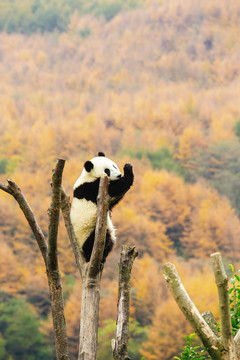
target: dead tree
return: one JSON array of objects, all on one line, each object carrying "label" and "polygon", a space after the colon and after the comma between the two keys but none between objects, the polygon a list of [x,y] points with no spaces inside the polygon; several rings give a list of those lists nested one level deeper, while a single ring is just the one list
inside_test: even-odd
[{"label": "dead tree", "polygon": [[210,356],[215,360],[240,360],[240,329],[233,339],[232,332],[230,310],[229,302],[228,279],[224,269],[220,253],[215,253],[211,255],[213,269],[218,292],[220,316],[221,331],[221,335],[219,338],[204,319],[197,309],[184,288],[180,278],[174,265],[170,263],[163,265],[163,272],[167,285],[179,307],[195,331],[202,341]]},{"label": "dead tree", "polygon": [[48,242],[45,237],[30,206],[21,190],[16,183],[11,180],[8,180],[8,186],[0,182],[0,189],[13,196],[18,203],[31,228],[37,242],[45,264],[48,281],[51,304],[55,342],[56,354],[57,360],[69,360],[68,342],[65,322],[63,298],[60,272],[58,267],[57,248],[58,225],[59,221],[59,216],[61,201],[61,192],[62,174],[65,163],[65,160],[60,159],[57,163],[52,176],[52,198],[50,207],[48,211],[49,219],[49,233]]}]

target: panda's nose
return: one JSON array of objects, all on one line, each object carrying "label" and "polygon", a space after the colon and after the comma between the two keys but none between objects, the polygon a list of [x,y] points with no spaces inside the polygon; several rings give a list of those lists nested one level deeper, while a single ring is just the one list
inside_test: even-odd
[{"label": "panda's nose", "polygon": [[121,178],[123,176],[121,174],[117,176],[117,178]]}]

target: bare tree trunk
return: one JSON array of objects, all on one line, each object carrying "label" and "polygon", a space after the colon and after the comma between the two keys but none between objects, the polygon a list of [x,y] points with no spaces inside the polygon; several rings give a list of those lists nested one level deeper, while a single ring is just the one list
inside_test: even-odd
[{"label": "bare tree trunk", "polygon": [[221,256],[218,252],[211,255],[215,278],[218,289],[221,324],[221,337],[217,337],[213,332],[200,314],[188,295],[173,264],[168,263],[163,266],[163,273],[168,286],[178,305],[186,318],[191,324],[203,343],[211,357],[215,360],[240,360],[240,335],[239,331],[233,340],[232,336],[232,332],[229,305],[229,297],[227,277],[223,266]]},{"label": "bare tree trunk", "polygon": [[68,341],[67,337],[64,313],[64,307],[61,282],[60,273],[58,268],[57,253],[57,240],[60,204],[60,193],[63,168],[64,168],[65,160],[59,159],[53,172],[52,183],[52,200],[49,212],[50,219],[49,228],[49,237],[48,244],[31,208],[22,192],[15,182],[8,180],[8,186],[0,182],[0,189],[10,194],[15,198],[24,214],[34,235],[42,255],[46,268],[48,280],[51,303],[55,340],[55,344],[57,360],[69,360]]},{"label": "bare tree trunk", "polygon": [[129,324],[129,317],[130,295],[130,282],[132,266],[134,261],[138,254],[134,247],[123,246],[120,259],[119,268],[119,278],[118,301],[118,308],[117,325],[116,340],[113,338],[112,343],[113,356],[115,360],[126,360],[130,359],[128,355],[128,350]]},{"label": "bare tree trunk", "polygon": [[91,360],[96,359],[97,345],[98,324],[99,312],[100,288],[101,274],[99,273],[95,279],[91,279],[88,275],[82,277],[82,292],[81,315],[80,326],[79,349],[79,360]]}]

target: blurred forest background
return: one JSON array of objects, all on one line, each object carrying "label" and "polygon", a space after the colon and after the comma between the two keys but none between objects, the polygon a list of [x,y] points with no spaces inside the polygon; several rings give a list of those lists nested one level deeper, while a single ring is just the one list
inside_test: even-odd
[{"label": "blurred forest background", "polygon": [[[125,162],[132,162],[134,169],[136,183],[113,213],[113,222],[118,230],[118,244],[107,260],[103,276],[100,311],[99,360],[111,360],[110,338],[114,338],[117,303],[117,265],[122,244],[135,245],[140,254],[133,268],[132,283],[130,355],[133,360],[145,359],[169,360],[180,352],[184,342],[183,335],[192,331],[166,289],[161,272],[161,265],[167,261],[174,262],[190,295],[201,311],[212,310],[218,318],[216,289],[209,261],[209,254],[220,250],[226,264],[231,263],[239,269],[240,207],[240,3],[234,0],[36,0],[0,0],[0,181],[12,178],[21,187],[46,234],[48,229],[47,211],[50,201],[50,186],[51,170],[59,156],[67,159],[63,182],[68,193],[72,195],[72,186],[81,172],[84,161],[103,151],[122,168]],[[49,360],[54,358],[52,329],[47,282],[41,257],[35,241],[17,204],[9,195],[0,192],[0,360]],[[72,358],[76,360],[79,326],[81,284],[64,225],[60,222],[59,255],[65,295],[66,313]]]}]

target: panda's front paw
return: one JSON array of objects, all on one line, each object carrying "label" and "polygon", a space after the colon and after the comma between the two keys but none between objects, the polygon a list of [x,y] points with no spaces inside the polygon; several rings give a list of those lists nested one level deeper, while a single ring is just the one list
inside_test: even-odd
[{"label": "panda's front paw", "polygon": [[126,165],[125,163],[124,170],[124,177],[129,179],[132,185],[134,175],[133,174],[133,169],[131,164],[127,163]]}]

